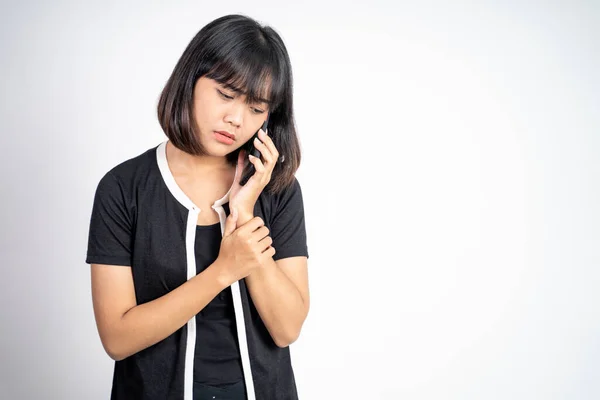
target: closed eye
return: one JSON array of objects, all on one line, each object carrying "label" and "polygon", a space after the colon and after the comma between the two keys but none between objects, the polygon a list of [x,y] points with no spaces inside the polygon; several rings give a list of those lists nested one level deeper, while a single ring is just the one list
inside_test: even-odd
[{"label": "closed eye", "polygon": [[[232,100],[234,97],[230,96],[227,95],[220,90],[217,89],[217,93],[218,92],[220,96],[228,100]],[[266,111],[260,109],[254,108],[251,110],[256,114],[262,114]]]},{"label": "closed eye", "polygon": [[229,96],[217,89],[218,93],[224,98],[230,100],[234,98],[230,96]]}]

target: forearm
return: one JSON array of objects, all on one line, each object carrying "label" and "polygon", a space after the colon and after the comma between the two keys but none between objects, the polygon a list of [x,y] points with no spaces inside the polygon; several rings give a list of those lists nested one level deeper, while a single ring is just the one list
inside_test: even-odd
[{"label": "forearm", "polygon": [[286,347],[297,339],[307,315],[308,309],[298,289],[279,267],[273,259],[269,258],[266,263],[247,277],[246,282],[253,301],[261,318],[274,341],[280,347]]},{"label": "forearm", "polygon": [[144,349],[164,339],[182,327],[199,312],[219,293],[228,286],[221,274],[216,261],[204,271],[172,291],[152,301],[134,307],[125,313],[113,326],[106,340],[105,347],[111,358],[118,360],[123,359]]}]

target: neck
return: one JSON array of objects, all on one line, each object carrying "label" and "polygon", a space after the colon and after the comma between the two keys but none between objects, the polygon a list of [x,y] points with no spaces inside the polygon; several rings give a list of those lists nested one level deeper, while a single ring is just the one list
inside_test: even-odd
[{"label": "neck", "polygon": [[201,156],[189,154],[177,148],[168,140],[166,151],[169,164],[172,169],[180,171],[203,173],[226,169],[231,167],[225,156],[209,156],[205,155]]}]

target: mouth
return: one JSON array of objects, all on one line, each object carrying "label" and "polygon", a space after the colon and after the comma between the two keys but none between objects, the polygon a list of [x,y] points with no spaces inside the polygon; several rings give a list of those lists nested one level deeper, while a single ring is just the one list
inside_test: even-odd
[{"label": "mouth", "polygon": [[226,131],[215,131],[216,133],[227,137],[233,140],[235,140],[235,135],[230,133]]},{"label": "mouth", "polygon": [[220,132],[215,131],[214,134],[214,138],[219,142],[227,145],[231,145],[234,143],[234,139],[231,137],[224,134]]}]

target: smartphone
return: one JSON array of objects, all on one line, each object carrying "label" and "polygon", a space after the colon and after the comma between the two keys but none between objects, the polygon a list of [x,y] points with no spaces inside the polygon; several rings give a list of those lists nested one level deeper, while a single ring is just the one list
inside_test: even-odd
[{"label": "smartphone", "polygon": [[[258,130],[244,146],[243,149],[246,150],[246,155],[252,155],[259,158],[262,156],[259,150],[255,148],[254,143],[254,139],[258,137]],[[255,168],[253,164],[249,161],[243,171],[242,177],[240,181],[240,185],[244,186],[250,178],[255,172]],[[263,124],[261,129],[266,132],[269,119],[269,115],[267,115],[267,118]]]}]

